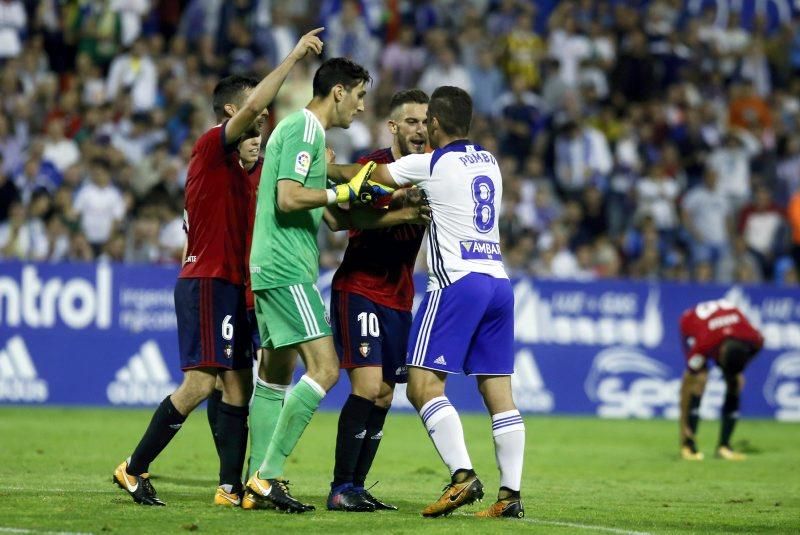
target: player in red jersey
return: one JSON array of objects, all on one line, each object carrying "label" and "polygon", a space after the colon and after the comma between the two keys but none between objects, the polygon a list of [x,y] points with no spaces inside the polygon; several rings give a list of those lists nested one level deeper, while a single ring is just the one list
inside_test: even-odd
[{"label": "player in red jersey", "polygon": [[699,407],[708,377],[708,363],[713,360],[721,369],[726,385],[726,392],[721,412],[721,429],[719,442],[716,452],[717,457],[727,460],[743,460],[746,456],[731,449],[730,441],[738,416],[740,396],[744,383],[743,370],[762,348],[764,340],[761,334],[734,305],[724,299],[699,303],[695,308],[686,310],[679,321],[687,367],[683,377],[680,393],[680,424],[681,456],[687,460],[703,460],[703,454],[697,450],[695,437],[699,420]]},{"label": "player in red jersey", "polygon": [[231,76],[220,81],[214,89],[213,107],[220,124],[210,129],[196,141],[189,165],[185,194],[185,222],[188,233],[187,257],[176,284],[175,293],[181,363],[185,378],[176,391],[162,401],[131,457],[115,469],[112,480],[130,495],[136,503],[147,505],[165,505],[157,496],[147,474],[150,464],[174,437],[191,411],[212,393],[218,375],[222,376],[223,396],[219,404],[216,425],[220,463],[220,483],[214,501],[223,505],[240,505],[242,489],[241,475],[244,457],[251,372],[244,307],[245,254],[251,196],[250,182],[236,149],[243,135],[260,125],[266,109],[295,63],[311,52],[318,54],[322,52],[322,42],[317,36],[322,27],[303,36],[286,59],[261,81],[246,76]]},{"label": "player in red jersey", "polygon": [[[239,159],[240,164],[248,175],[251,197],[248,218],[245,259],[249,259],[250,246],[252,238],[252,230],[256,206],[256,195],[261,173],[263,162],[261,155],[262,133],[260,129],[253,129],[243,135],[243,138],[238,147]],[[247,318],[248,338],[251,342],[251,349],[253,356],[260,357],[262,352],[260,338],[254,312],[254,300],[250,284],[249,272],[246,272],[245,289],[245,303]],[[219,413],[219,404],[222,398],[222,377],[218,374],[215,387],[207,402],[207,417],[217,451],[219,455],[219,433],[217,429],[217,417]],[[184,251],[184,259],[186,256],[186,251]]]},{"label": "player in red jersey", "polygon": [[[392,400],[395,383],[407,381],[405,357],[411,321],[411,312],[414,295],[413,270],[425,230],[423,225],[401,225],[385,229],[350,231],[348,245],[342,262],[332,279],[331,318],[334,340],[341,368],[347,370],[351,384],[351,393],[341,411],[338,426],[334,475],[327,507],[333,510],[354,510],[397,509],[374,498],[364,487],[365,479],[375,457],[382,435],[382,429]],[[360,159],[358,163],[362,165],[370,161],[389,163],[405,155],[424,152],[427,145],[426,117],[428,97],[422,90],[411,89],[397,92],[391,100],[388,127],[393,137],[392,147],[378,150]]]}]

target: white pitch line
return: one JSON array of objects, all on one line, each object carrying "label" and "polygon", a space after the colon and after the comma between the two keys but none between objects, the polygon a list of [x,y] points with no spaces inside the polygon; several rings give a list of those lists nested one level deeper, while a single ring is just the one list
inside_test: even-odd
[{"label": "white pitch line", "polygon": [[83,532],[50,531],[43,531],[34,529],[22,528],[16,528],[12,527],[0,526],[0,533],[34,534],[41,535],[92,535],[91,533]]},{"label": "white pitch line", "polygon": [[[44,488],[18,487],[12,486],[0,487],[0,491],[31,492],[49,494],[61,494],[65,493],[76,492],[76,489]],[[97,489],[81,489],[80,494],[117,494],[122,495],[119,490],[116,490],[109,487],[109,490]],[[174,496],[191,497],[196,496],[201,493],[174,492],[170,491],[169,494]]]},{"label": "white pitch line", "polygon": [[[514,519],[515,523],[520,521],[540,525],[546,525],[562,527],[567,527],[579,529],[598,531],[623,535],[652,535],[648,532],[643,532],[603,526],[570,522],[544,520],[525,517],[521,519]],[[460,516],[467,517],[472,515],[465,513],[457,513],[453,516]]]}]

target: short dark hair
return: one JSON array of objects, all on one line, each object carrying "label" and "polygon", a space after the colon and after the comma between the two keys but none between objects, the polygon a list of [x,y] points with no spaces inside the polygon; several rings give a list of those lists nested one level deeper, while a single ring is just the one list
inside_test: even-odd
[{"label": "short dark hair", "polygon": [[313,80],[313,97],[326,97],[335,85],[343,85],[348,91],[362,82],[369,83],[372,79],[369,73],[365,68],[349,59],[342,57],[327,59],[316,71]]},{"label": "short dark hair", "polygon": [[472,115],[472,100],[468,93],[462,89],[452,86],[441,86],[436,89],[431,96],[428,109],[429,117],[437,119],[441,128],[446,134],[467,137],[470,128]]},{"label": "short dark hair", "polygon": [[407,103],[428,104],[430,99],[426,93],[420,89],[413,88],[399,91],[394,94],[391,99],[389,109],[391,113],[401,106]]},{"label": "short dark hair", "polygon": [[243,92],[258,85],[259,81],[256,77],[248,75],[231,75],[220,80],[215,86],[212,100],[214,113],[219,120],[225,116],[224,106],[227,104],[234,104],[240,107],[243,103]]}]

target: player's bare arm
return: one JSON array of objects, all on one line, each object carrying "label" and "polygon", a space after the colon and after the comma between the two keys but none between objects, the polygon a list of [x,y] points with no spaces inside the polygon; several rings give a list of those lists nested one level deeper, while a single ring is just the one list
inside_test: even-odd
[{"label": "player's bare arm", "polygon": [[430,221],[430,207],[421,205],[410,205],[390,210],[375,210],[364,208],[349,210],[343,210],[337,207],[328,207],[323,215],[326,225],[334,232],[343,230],[356,229],[364,230],[388,227],[405,224],[427,225]]},{"label": "player's bare arm", "polygon": [[253,123],[272,101],[291,70],[297,62],[302,60],[310,51],[318,55],[322,52],[323,44],[317,35],[325,29],[321,27],[313,30],[302,36],[290,54],[253,89],[240,109],[235,110],[231,119],[225,125],[225,139],[231,140],[239,138]]},{"label": "player's bare arm", "polygon": [[369,181],[388,187],[394,190],[400,187],[395,181],[391,175],[386,164],[375,164],[371,162],[363,166],[356,164],[333,164],[328,166],[327,173],[328,179],[335,183],[340,184],[348,182],[354,178],[359,172],[363,171],[369,166],[373,166],[367,177]]}]

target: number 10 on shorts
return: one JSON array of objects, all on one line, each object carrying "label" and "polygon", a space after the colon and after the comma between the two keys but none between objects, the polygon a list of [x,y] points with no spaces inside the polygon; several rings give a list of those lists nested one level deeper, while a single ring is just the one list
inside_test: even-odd
[{"label": "number 10 on shorts", "polygon": [[379,322],[375,313],[362,312],[357,316],[357,320],[360,324],[361,332],[362,337],[372,336],[373,337],[380,337],[380,331]]}]

